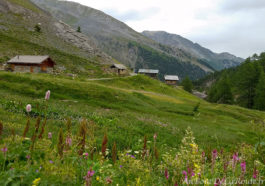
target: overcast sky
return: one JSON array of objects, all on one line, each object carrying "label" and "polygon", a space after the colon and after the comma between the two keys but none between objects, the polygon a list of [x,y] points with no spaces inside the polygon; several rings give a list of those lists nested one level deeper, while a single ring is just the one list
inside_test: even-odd
[{"label": "overcast sky", "polygon": [[146,30],[156,31],[161,30],[180,35],[200,44],[216,52],[229,52],[238,56],[245,58],[255,53],[259,53],[265,51],[265,0],[130,0],[72,0],[80,3],[100,10],[124,22],[135,30],[139,32]]}]

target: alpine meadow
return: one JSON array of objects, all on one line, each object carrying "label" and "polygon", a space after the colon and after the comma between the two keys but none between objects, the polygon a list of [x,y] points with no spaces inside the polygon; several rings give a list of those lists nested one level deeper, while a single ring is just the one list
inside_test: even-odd
[{"label": "alpine meadow", "polygon": [[265,182],[265,53],[255,54],[246,59],[227,53],[216,53],[179,35],[168,33],[164,31],[136,31],[121,21],[99,10],[85,6],[81,0],[76,2],[54,0],[0,0],[0,185],[7,186],[19,185],[46,186],[72,185],[99,186],[103,185],[130,186],[212,185],[216,186],[231,185],[253,185],[262,186]]}]

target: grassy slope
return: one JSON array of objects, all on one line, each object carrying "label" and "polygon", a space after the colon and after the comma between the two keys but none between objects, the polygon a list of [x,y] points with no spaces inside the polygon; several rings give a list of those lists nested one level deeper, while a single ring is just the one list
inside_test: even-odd
[{"label": "grassy slope", "polygon": [[[17,134],[21,134],[26,122],[25,112],[23,111],[26,104],[31,103],[33,107],[33,113],[38,114],[36,106],[44,94],[46,90],[50,89],[52,93],[49,112],[48,128],[45,132],[52,131],[58,131],[59,127],[64,126],[64,119],[69,117],[73,118],[74,124],[74,130],[77,131],[80,118],[84,117],[92,120],[97,123],[97,133],[98,146],[104,132],[108,131],[110,144],[116,140],[118,148],[122,149],[131,147],[133,149],[137,141],[145,135],[150,138],[154,133],[158,133],[159,139],[157,144],[166,144],[172,147],[177,147],[183,136],[184,131],[189,125],[192,128],[199,144],[205,147],[225,147],[229,148],[240,142],[255,143],[255,134],[250,130],[249,126],[250,120],[263,120],[265,116],[264,112],[249,110],[235,106],[220,105],[210,104],[195,97],[180,89],[175,89],[156,81],[143,76],[137,76],[112,80],[96,81],[74,80],[60,78],[48,75],[38,74],[19,74],[0,72],[0,117],[4,124],[8,129],[15,128]],[[200,113],[192,114],[193,107],[201,100]],[[9,131],[4,134],[8,135]]]},{"label": "grassy slope", "polygon": [[[111,76],[111,74],[103,73],[105,66],[100,64],[101,59],[97,57],[93,57],[76,47],[68,43],[64,42],[61,38],[57,37],[51,17],[43,12],[33,4],[28,1],[16,0],[9,0],[13,6],[26,12],[25,14],[12,12],[0,14],[0,65],[16,55],[49,55],[57,62],[57,67],[66,67],[65,73],[73,73],[85,76],[94,77]],[[41,23],[41,33],[34,32],[34,26],[39,23]]]}]

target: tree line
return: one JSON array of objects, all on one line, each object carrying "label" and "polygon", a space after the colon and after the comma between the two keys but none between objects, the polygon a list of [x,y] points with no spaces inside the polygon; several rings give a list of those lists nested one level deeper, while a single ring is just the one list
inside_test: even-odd
[{"label": "tree line", "polygon": [[[228,104],[236,104],[247,108],[261,110],[265,110],[265,72],[264,74],[265,68],[265,52],[259,55],[255,54],[251,57],[247,58],[241,65],[235,68],[229,69],[224,70],[216,76],[211,76],[216,78],[211,80],[214,81],[210,87],[208,91],[208,100],[211,102],[221,103]],[[208,77],[208,81],[210,80]]]}]

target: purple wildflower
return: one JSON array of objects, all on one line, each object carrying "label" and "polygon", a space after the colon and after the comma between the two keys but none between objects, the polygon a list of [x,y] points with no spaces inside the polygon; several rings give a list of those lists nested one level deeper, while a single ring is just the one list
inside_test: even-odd
[{"label": "purple wildflower", "polygon": [[121,168],[124,166],[120,165],[120,169]]},{"label": "purple wildflower", "polygon": [[55,163],[51,160],[48,161],[52,164]]},{"label": "purple wildflower", "polygon": [[30,155],[28,155],[25,157],[29,160],[30,159]]},{"label": "purple wildflower", "polygon": [[132,156],[130,157],[135,159],[136,157],[134,155],[130,155]]}]

